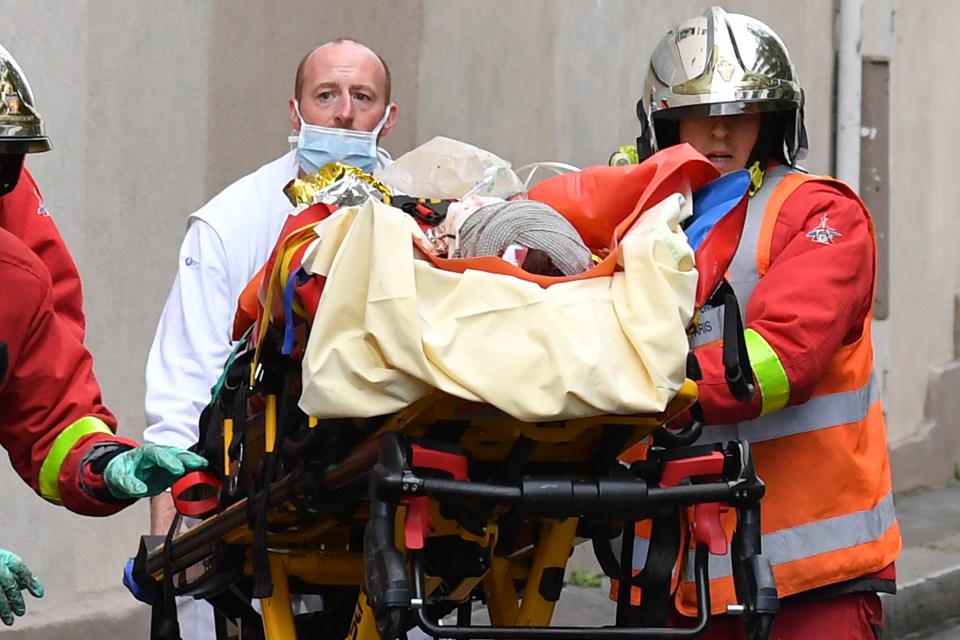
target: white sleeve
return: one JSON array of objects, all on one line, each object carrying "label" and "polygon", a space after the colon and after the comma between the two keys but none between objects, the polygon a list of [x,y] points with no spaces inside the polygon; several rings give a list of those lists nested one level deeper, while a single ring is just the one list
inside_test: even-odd
[{"label": "white sleeve", "polygon": [[144,434],[144,441],[187,448],[196,442],[199,436],[198,420],[202,410],[210,401],[211,392],[232,350],[231,330],[236,301],[232,299],[228,265],[222,240],[209,224],[195,218],[189,226],[179,254],[177,275],[162,314],[147,361],[145,406],[147,425]]}]

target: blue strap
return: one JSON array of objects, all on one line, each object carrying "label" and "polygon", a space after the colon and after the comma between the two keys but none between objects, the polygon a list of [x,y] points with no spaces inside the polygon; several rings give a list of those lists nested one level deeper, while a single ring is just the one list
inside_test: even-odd
[{"label": "blue strap", "polygon": [[751,177],[747,169],[735,171],[714,180],[702,187],[693,194],[693,214],[684,228],[689,244],[696,251],[713,226],[733,209],[743,199],[751,185]]},{"label": "blue strap", "polygon": [[284,306],[285,326],[284,339],[281,351],[282,355],[291,355],[294,347],[294,314],[293,307],[294,287],[297,282],[297,276],[298,270],[291,273],[285,286],[283,296]]}]

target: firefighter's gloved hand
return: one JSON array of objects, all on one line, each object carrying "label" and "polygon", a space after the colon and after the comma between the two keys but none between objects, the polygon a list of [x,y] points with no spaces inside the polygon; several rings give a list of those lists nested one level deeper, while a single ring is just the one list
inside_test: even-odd
[{"label": "firefighter's gloved hand", "polygon": [[207,460],[192,452],[175,447],[147,443],[118,455],[108,463],[103,474],[103,479],[111,494],[118,499],[135,499],[155,496],[161,493],[186,473],[207,467]]},{"label": "firefighter's gloved hand", "polygon": [[42,585],[19,556],[8,551],[0,549],[0,618],[5,625],[10,626],[14,624],[15,616],[24,616],[26,608],[24,600],[21,592],[25,589],[32,595],[38,598],[43,596],[44,590]]},{"label": "firefighter's gloved hand", "polygon": [[138,583],[133,576],[134,558],[130,558],[124,568],[122,583],[136,599],[141,602],[149,605],[153,605],[153,590]]}]

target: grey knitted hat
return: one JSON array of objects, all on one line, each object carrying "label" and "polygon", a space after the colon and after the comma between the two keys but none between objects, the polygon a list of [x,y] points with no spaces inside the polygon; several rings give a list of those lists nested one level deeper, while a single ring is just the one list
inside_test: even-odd
[{"label": "grey knitted hat", "polygon": [[527,200],[520,200],[491,204],[478,209],[466,218],[459,230],[459,242],[453,258],[467,258],[485,256],[501,257],[508,246],[515,244],[522,245],[533,251],[541,251],[547,255],[555,267],[565,276],[580,274],[592,266],[591,253],[573,226],[560,213],[543,203]]}]

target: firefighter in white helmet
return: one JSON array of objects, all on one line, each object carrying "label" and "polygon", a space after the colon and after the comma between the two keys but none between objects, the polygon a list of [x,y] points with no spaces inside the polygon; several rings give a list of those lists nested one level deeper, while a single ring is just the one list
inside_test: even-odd
[{"label": "firefighter in white helmet", "polygon": [[[743,236],[728,273],[744,319],[744,338],[754,374],[755,392],[751,402],[737,402],[725,382],[722,356],[724,314],[721,299],[701,309],[700,329],[690,340],[703,373],[698,392],[707,423],[699,443],[741,439],[749,440],[766,493],[761,503],[762,551],[772,561],[782,608],[772,636],[785,639],[832,638],[874,638],[882,619],[878,593],[895,591],[894,563],[902,544],[895,514],[883,414],[874,370],[870,327],[876,274],[875,236],[871,217],[854,191],[837,180],[807,174],[796,166],[807,150],[803,92],[786,47],[769,26],[753,18],[714,7],[670,30],[652,53],[645,91],[636,107],[641,126],[638,148],[640,159],[674,144],[689,143],[724,173],[748,169],[753,181]],[[728,562],[725,570],[711,573],[711,606],[716,616],[702,638],[735,638],[737,624],[725,611],[736,600]],[[673,619],[678,625],[694,611],[695,591],[682,570]],[[633,557],[640,570],[646,554],[639,548]]]}]

